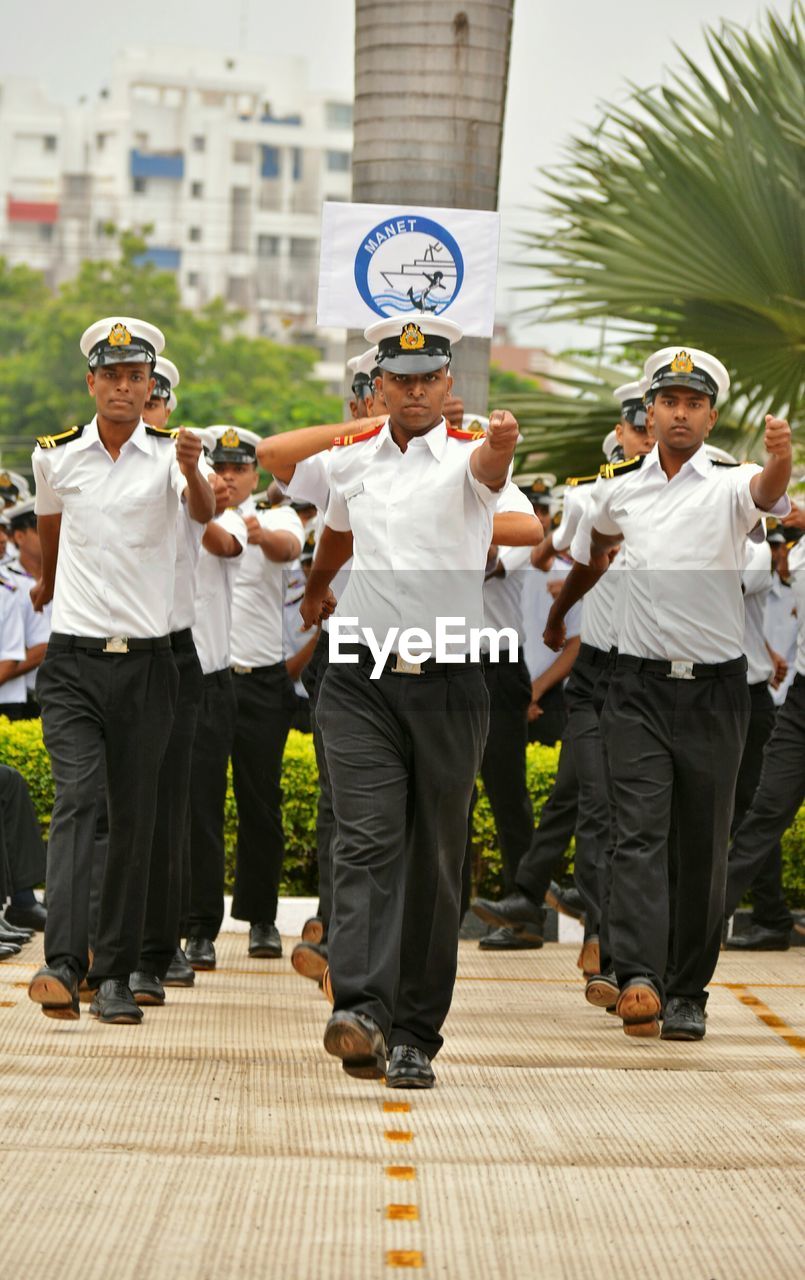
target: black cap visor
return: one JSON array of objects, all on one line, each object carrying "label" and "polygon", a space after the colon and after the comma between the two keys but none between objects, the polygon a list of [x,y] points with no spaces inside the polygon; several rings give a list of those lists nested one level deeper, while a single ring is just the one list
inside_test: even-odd
[{"label": "black cap visor", "polygon": [[424,351],[407,352],[401,351],[397,353],[379,356],[378,367],[380,374],[387,372],[402,376],[434,372],[449,365],[451,357],[449,353],[441,352],[428,353]]},{"label": "black cap visor", "polygon": [[96,344],[89,353],[88,362],[91,370],[97,367],[126,363],[149,363],[153,370],[156,360],[156,353],[154,347],[144,339],[132,338],[131,343],[124,345],[112,345],[106,341]]},{"label": "black cap visor", "polygon": [[256,465],[257,459],[255,449],[244,445],[228,448],[217,445],[209,455],[210,460],[213,464],[228,463]]},{"label": "black cap visor", "polygon": [[655,376],[650,387],[652,398],[662,389],[674,387],[685,387],[704,394],[714,403],[717,397],[717,388],[710,378],[702,373],[695,371],[688,374],[664,371]]}]

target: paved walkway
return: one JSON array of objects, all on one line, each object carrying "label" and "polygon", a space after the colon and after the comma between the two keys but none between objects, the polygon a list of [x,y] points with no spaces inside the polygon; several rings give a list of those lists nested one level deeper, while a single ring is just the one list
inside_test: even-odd
[{"label": "paved walkway", "polygon": [[802,1280],[805,1254],[805,953],[723,957],[712,996],[707,1041],[696,1046],[626,1039],[615,1019],[584,1005],[572,945],[549,945],[542,952],[490,957],[462,943],[460,978],[434,1092],[408,1095],[349,1079],[320,1047],[327,1007],[314,985],[294,975],[288,962],[248,961],[242,936],[222,937],[218,972],[199,976],[195,991],[172,991],[169,1008],[148,1012],[140,1029],[47,1021],[27,999],[24,988],[40,954],[38,944],[23,951],[24,964],[0,965],[0,1275],[45,1280],[371,1280],[407,1267],[444,1280],[559,1280]]}]

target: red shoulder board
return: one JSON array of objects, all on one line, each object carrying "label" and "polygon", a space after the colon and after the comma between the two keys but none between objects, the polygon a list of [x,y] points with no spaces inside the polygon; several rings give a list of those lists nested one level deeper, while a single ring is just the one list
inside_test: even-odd
[{"label": "red shoulder board", "polygon": [[333,438],[333,446],[344,446],[367,440],[377,435],[382,429],[382,423],[381,425],[366,431],[353,434],[347,434]]},{"label": "red shoulder board", "polygon": [[456,428],[448,427],[447,432],[448,437],[466,441],[476,441],[485,438],[486,433],[482,428],[474,431],[468,431]]}]

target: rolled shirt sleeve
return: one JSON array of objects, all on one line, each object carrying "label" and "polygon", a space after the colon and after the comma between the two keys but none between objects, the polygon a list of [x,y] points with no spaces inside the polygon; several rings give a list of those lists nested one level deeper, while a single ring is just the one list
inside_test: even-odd
[{"label": "rolled shirt sleeve", "polygon": [[35,484],[35,513],[42,516],[61,514],[64,506],[62,498],[51,486],[48,477],[49,468],[42,452],[37,448],[32,455],[32,466]]}]

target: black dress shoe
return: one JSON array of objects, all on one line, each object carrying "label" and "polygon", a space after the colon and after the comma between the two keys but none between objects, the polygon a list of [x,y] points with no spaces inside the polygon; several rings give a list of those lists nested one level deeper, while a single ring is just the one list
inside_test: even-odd
[{"label": "black dress shoe", "polygon": [[790,930],[783,931],[770,929],[761,925],[753,924],[744,933],[734,934],[727,939],[725,944],[727,949],[743,951],[757,950],[766,951],[780,951],[789,949],[791,942]]},{"label": "black dress shoe", "polygon": [[560,886],[556,881],[551,881],[549,888],[545,895],[545,903],[559,913],[583,922],[585,918],[585,910],[582,898],[577,889],[572,886],[566,887]]},{"label": "black dress shoe", "polygon": [[274,923],[271,923],[255,923],[250,926],[248,953],[251,958],[282,958],[282,945],[280,935]]},{"label": "black dress shoe", "polygon": [[585,988],[585,999],[594,1006],[608,1010],[614,1010],[620,991],[617,979],[614,973],[591,975],[587,980]]},{"label": "black dress shoe", "polygon": [[185,954],[187,961],[194,971],[203,971],[216,969],[216,957],[214,943],[209,939],[198,936],[191,936],[186,939]]},{"label": "black dress shoe", "polygon": [[326,944],[316,944],[303,941],[295,945],[291,958],[292,967],[302,976],[319,982],[328,964],[328,950]]},{"label": "black dress shoe", "polygon": [[481,899],[475,899],[470,906],[474,914],[487,923],[499,927],[516,928],[519,938],[542,944],[544,932],[544,912],[541,907],[523,894],[516,892],[506,896],[497,903]]},{"label": "black dress shoe", "polygon": [[383,1079],[386,1073],[386,1048],[385,1039],[379,1026],[367,1016],[342,1010],[331,1015],[324,1033],[324,1047],[327,1052],[342,1059],[343,1070],[352,1077],[363,1079]]},{"label": "black dress shoe", "polygon": [[32,939],[35,931],[24,929],[13,928],[7,925],[2,916],[0,916],[0,943],[6,945],[15,944],[20,946],[24,945]]},{"label": "black dress shoe", "polygon": [[190,987],[194,985],[195,979],[195,972],[181,947],[178,947],[169,965],[163,980],[163,987]]},{"label": "black dress shoe", "polygon": [[40,932],[44,931],[47,919],[47,909],[41,904],[36,902],[28,906],[16,906],[10,905],[6,908],[5,917],[7,924],[13,927],[19,927]]},{"label": "black dress shoe", "polygon": [[20,952],[20,946],[4,945],[0,943],[0,961],[12,958]]},{"label": "black dress shoe", "polygon": [[107,979],[102,982],[96,992],[89,1011],[91,1015],[108,1024],[118,1024],[139,1025],[143,1019],[143,1014],[126,982],[116,979]]},{"label": "black dress shoe", "polygon": [[386,1083],[389,1088],[425,1089],[434,1087],[436,1080],[430,1061],[426,1054],[416,1046],[400,1045],[392,1049],[386,1075]]},{"label": "black dress shoe", "polygon": [[671,997],[667,1001],[663,1015],[661,1038],[665,1040],[679,1040],[690,1041],[704,1038],[706,1030],[704,1012],[696,1002],[683,997]]},{"label": "black dress shoe", "polygon": [[40,1005],[45,1016],[57,1019],[74,1020],[80,1018],[80,1011],[78,995],[78,979],[68,965],[49,966],[45,965],[39,969],[30,982],[28,992],[30,999]]},{"label": "black dress shoe", "polygon": [[163,984],[157,975],[141,971],[135,971],[130,975],[129,986],[137,1005],[160,1006],[165,1005],[165,992]]},{"label": "black dress shoe", "polygon": [[533,939],[520,933],[521,926],[516,928],[501,927],[493,930],[479,941],[479,948],[486,951],[514,951],[540,949],[543,945],[542,939]]}]

